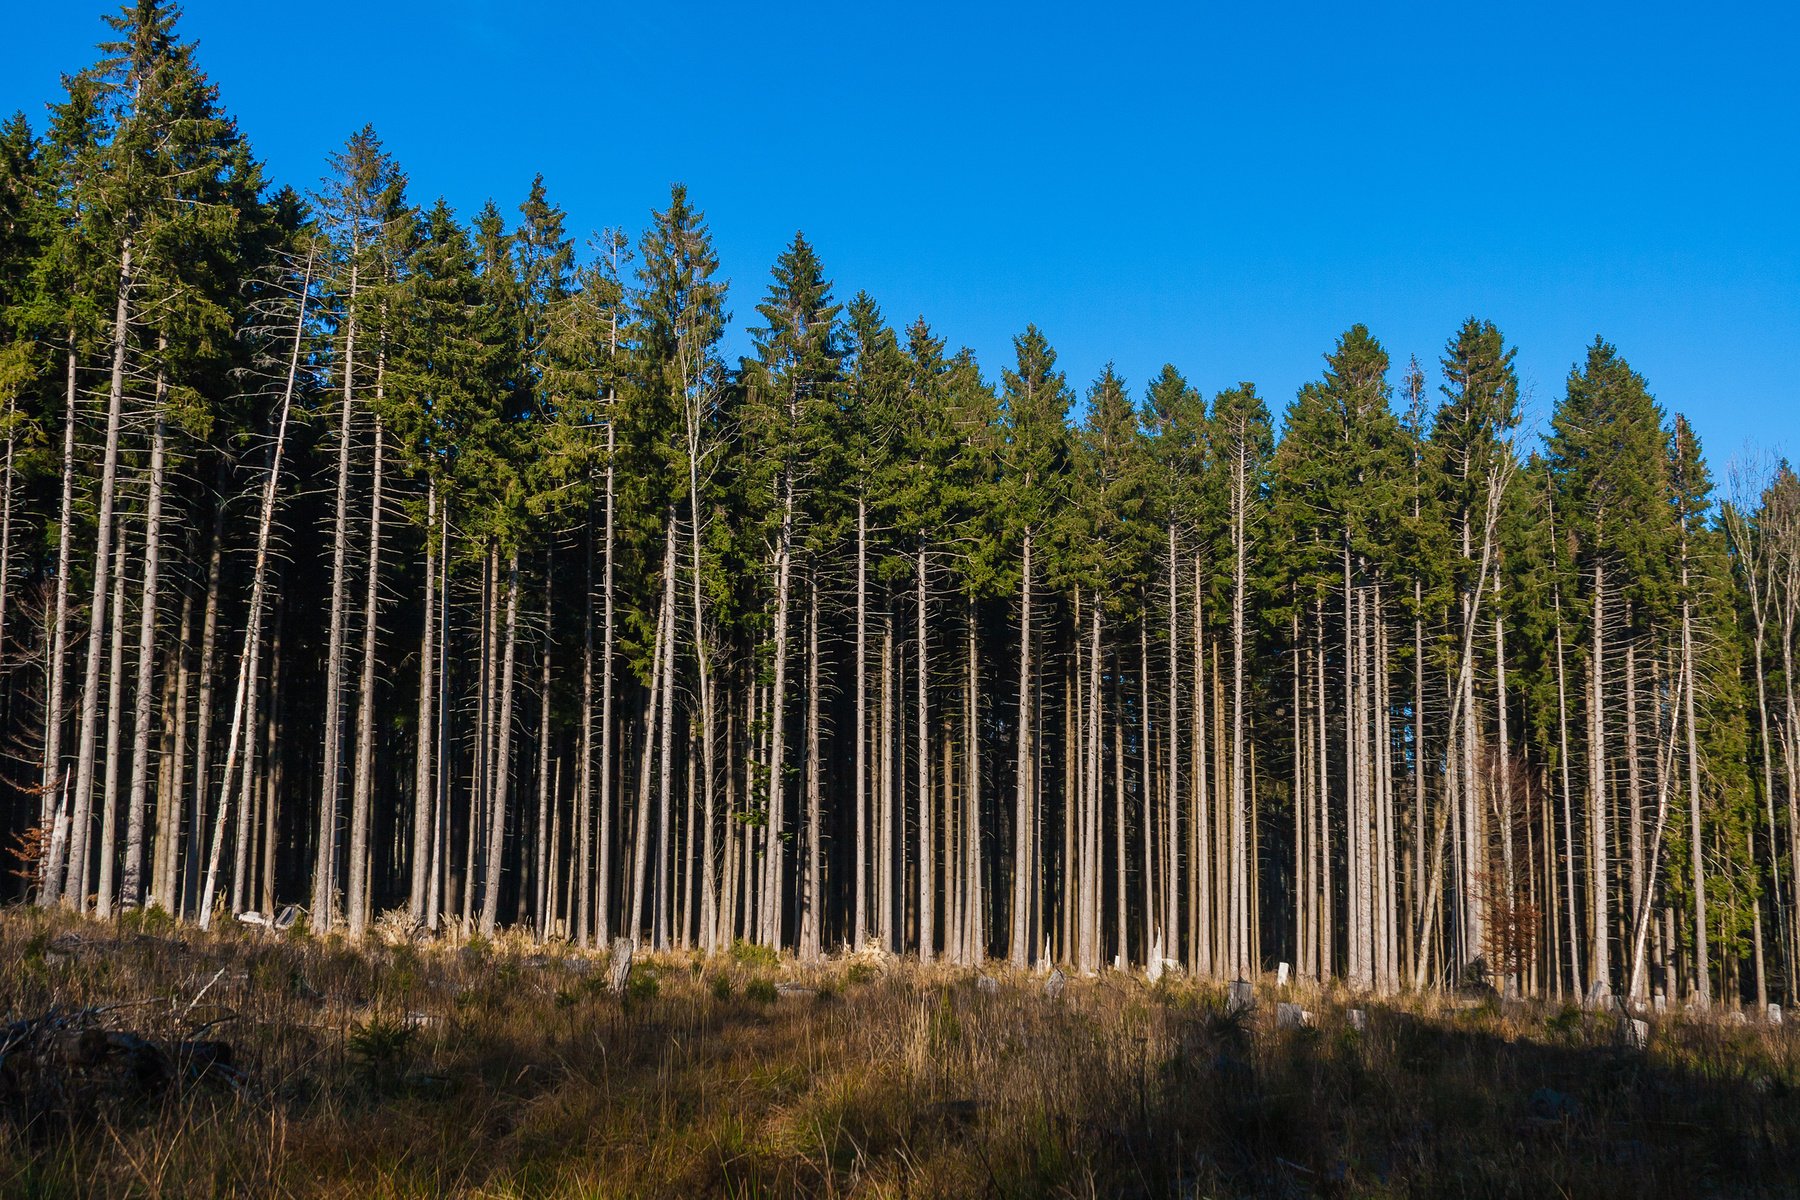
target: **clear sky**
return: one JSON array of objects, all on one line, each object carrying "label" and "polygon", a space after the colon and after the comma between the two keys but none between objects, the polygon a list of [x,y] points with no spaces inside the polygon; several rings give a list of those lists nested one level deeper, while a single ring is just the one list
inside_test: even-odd
[{"label": "clear sky", "polygon": [[[371,121],[408,172],[416,201],[443,195],[466,217],[492,194],[511,215],[538,170],[578,236],[610,224],[636,231],[679,179],[707,213],[733,290],[736,353],[771,261],[798,228],[818,247],[844,298],[867,288],[897,326],[920,314],[996,376],[1028,320],[1044,328],[1078,388],[1111,359],[1137,389],[1167,360],[1208,391],[1252,379],[1278,414],[1348,324],[1367,322],[1399,365],[1416,353],[1434,374],[1443,343],[1465,315],[1493,318],[1515,346],[1532,416],[1547,416],[1572,365],[1597,332],[1615,342],[1667,408],[1690,414],[1718,471],[1748,443],[1800,455],[1800,14],[1782,4],[1230,5],[702,4],[376,0],[304,13],[254,0],[188,0],[184,29],[274,178],[310,188],[350,131]],[[100,0],[16,0],[0,50],[0,109],[40,114],[103,34]]]}]

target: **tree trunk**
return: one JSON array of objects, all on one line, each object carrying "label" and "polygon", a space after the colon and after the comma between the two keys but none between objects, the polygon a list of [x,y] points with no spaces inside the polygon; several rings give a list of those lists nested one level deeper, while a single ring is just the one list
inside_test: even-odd
[{"label": "tree trunk", "polygon": [[768,824],[765,833],[762,903],[761,942],[772,949],[781,947],[785,862],[781,837],[785,821],[785,729],[788,641],[792,563],[793,494],[791,477],[786,484],[776,566],[777,588],[774,634],[774,680],[770,719],[770,746],[767,781]]},{"label": "tree trunk", "polygon": [[965,815],[963,830],[965,851],[963,897],[964,931],[963,938],[965,962],[976,966],[986,960],[987,946],[982,873],[981,762],[978,733],[980,706],[979,683],[979,652],[973,601],[966,610],[967,700],[965,715]]},{"label": "tree trunk", "polygon": [[1178,598],[1179,588],[1176,532],[1172,522],[1168,528],[1169,611],[1168,616],[1168,708],[1166,719],[1168,743],[1165,846],[1165,905],[1163,917],[1163,942],[1166,954],[1174,959],[1181,956],[1179,861],[1180,833],[1179,807],[1180,793],[1180,651]]},{"label": "tree trunk", "polygon": [[[133,720],[132,772],[129,795],[126,845],[121,884],[121,905],[128,910],[141,904],[143,889],[144,825],[150,785],[150,740],[154,661],[159,600],[159,578],[166,439],[165,411],[168,384],[165,367],[158,365],[148,499],[146,503],[144,571],[141,592],[138,653]],[[166,334],[158,338],[159,361],[167,346]],[[6,561],[0,556],[0,571]]]},{"label": "tree trunk", "polygon": [[170,742],[169,768],[159,792],[155,857],[150,894],[151,901],[171,915],[178,911],[177,899],[178,848],[181,840],[183,801],[186,794],[186,776],[188,741],[187,721],[191,688],[190,649],[193,640],[195,607],[193,589],[184,587],[173,666],[170,671],[174,678],[173,710],[164,727],[165,739]]},{"label": "tree trunk", "polygon": [[931,963],[935,950],[935,921],[934,838],[930,784],[929,705],[927,562],[924,540],[920,537],[916,552],[917,729],[918,845],[918,933],[920,962]]},{"label": "tree trunk", "polygon": [[435,475],[428,480],[427,513],[425,528],[425,562],[418,706],[417,745],[414,784],[408,917],[413,926],[426,925],[427,882],[430,863],[431,805],[433,794],[433,765],[435,677],[435,587],[437,564],[437,492]]},{"label": "tree trunk", "polygon": [[595,886],[598,910],[595,923],[597,941],[609,937],[613,928],[612,909],[613,780],[614,776],[613,655],[615,631],[615,420],[609,414],[605,495],[602,642],[600,653],[601,679],[601,704],[599,814],[597,835],[599,867]]},{"label": "tree trunk", "polygon": [[1016,744],[1012,907],[1009,958],[1013,968],[1022,969],[1033,964],[1035,957],[1030,942],[1029,904],[1030,870],[1030,834],[1035,818],[1032,799],[1030,730],[1033,724],[1030,706],[1032,671],[1032,530],[1028,527],[1024,533],[1022,553],[1018,695],[1015,731]]},{"label": "tree trunk", "polygon": [[[309,257],[301,293],[285,389],[277,423],[276,437],[259,510],[257,546],[243,653],[217,813],[198,916],[202,930],[210,924],[240,736],[247,736],[254,723],[254,702],[261,635],[261,619],[266,596],[274,511],[305,326],[305,308],[313,264]],[[197,756],[195,831],[196,839],[208,792],[205,763],[210,722],[212,657],[214,648],[222,534],[222,503],[215,523],[202,656],[201,694]],[[245,803],[249,794],[249,773],[245,771]]]},{"label": "tree trunk", "polygon": [[106,434],[99,493],[93,590],[90,611],[90,632],[78,727],[78,753],[66,881],[63,889],[47,889],[47,901],[60,891],[63,902],[79,911],[86,910],[85,879],[89,854],[89,833],[98,731],[101,658],[105,650],[114,518],[133,270],[133,244],[129,235],[122,242],[120,271],[112,337],[112,361]]},{"label": "tree trunk", "polygon": [[1596,562],[1592,569],[1593,584],[1592,647],[1589,665],[1590,878],[1593,947],[1591,977],[1602,1001],[1609,995],[1611,975],[1609,949],[1610,924],[1607,814],[1607,786],[1605,746],[1604,686],[1603,682],[1605,617],[1604,613],[1605,579],[1603,568]]},{"label": "tree trunk", "polygon": [[312,892],[312,929],[321,933],[330,930],[337,896],[336,877],[337,826],[341,809],[341,757],[343,745],[342,680],[346,636],[348,527],[348,515],[359,271],[353,262],[346,304],[336,492],[333,527],[333,557],[326,670],[326,692],[323,709],[324,745],[318,833]]},{"label": "tree trunk", "polygon": [[809,603],[807,631],[806,792],[806,904],[801,940],[801,956],[809,962],[820,958],[824,915],[821,870],[821,825],[822,821],[820,764],[819,659],[819,606],[817,580],[809,571],[808,585]]},{"label": "tree trunk", "polygon": [[74,330],[70,331],[66,368],[65,422],[62,456],[62,482],[58,524],[54,614],[50,641],[49,688],[45,703],[44,759],[41,780],[40,826],[50,834],[49,850],[40,869],[38,899],[40,906],[56,903],[62,891],[64,859],[68,848],[70,815],[65,800],[68,795],[62,748],[65,717],[69,584],[72,549],[72,521],[77,409],[77,361]]},{"label": "tree trunk", "polygon": [[[1683,698],[1687,742],[1686,749],[1690,823],[1690,850],[1694,904],[1697,999],[1702,1009],[1711,1005],[1709,938],[1701,832],[1698,740],[1695,710],[1695,663],[1693,646],[1691,602],[1684,594],[1682,605],[1682,672],[1685,683]],[[1682,551],[1682,586],[1685,594],[1690,584],[1685,536]]]},{"label": "tree trunk", "polygon": [[550,808],[554,803],[550,783],[551,743],[551,661],[554,573],[552,555],[546,552],[542,615],[544,639],[540,659],[537,780],[536,865],[534,884],[537,899],[535,916],[540,938],[547,938],[551,935],[555,893],[551,860],[556,851],[550,835]]},{"label": "tree trunk", "polygon": [[865,498],[859,494],[857,504],[857,545],[854,689],[855,717],[854,768],[855,776],[852,791],[855,827],[854,908],[851,924],[851,950],[863,949],[871,927],[869,915],[868,857],[870,853],[868,775],[867,641],[867,506]]},{"label": "tree trunk", "polygon": [[[114,563],[106,719],[105,761],[103,784],[102,830],[99,851],[96,913],[103,919],[110,918],[117,848],[118,784],[122,756],[120,747],[126,586],[126,541],[123,529]],[[84,907],[89,888],[86,870],[90,856],[84,854],[80,864],[83,868],[78,894]]]},{"label": "tree trunk", "polygon": [[507,568],[504,652],[499,689],[499,712],[493,738],[494,752],[491,764],[490,810],[488,816],[486,856],[480,932],[491,939],[497,929],[510,779],[510,757],[516,660],[519,577],[519,557],[516,549],[510,553]]},{"label": "tree trunk", "polygon": [[[370,829],[373,811],[375,699],[378,633],[378,611],[384,471],[384,424],[379,415],[374,422],[372,495],[369,524],[369,551],[364,602],[362,662],[357,703],[357,729],[349,855],[347,907],[348,933],[352,941],[361,937],[366,929],[372,906],[370,878]],[[378,365],[376,386],[378,395],[382,389],[381,370]]]}]

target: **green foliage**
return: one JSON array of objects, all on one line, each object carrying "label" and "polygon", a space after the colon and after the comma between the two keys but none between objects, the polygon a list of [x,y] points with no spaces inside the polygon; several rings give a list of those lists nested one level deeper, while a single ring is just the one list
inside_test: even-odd
[{"label": "green foliage", "polygon": [[346,1038],[346,1048],[363,1082],[373,1091],[384,1092],[397,1086],[410,1064],[418,1027],[399,1019],[376,1016],[364,1022],[354,1024]]},{"label": "green foliage", "polygon": [[644,1003],[658,996],[660,990],[659,973],[652,964],[641,963],[634,965],[626,983],[624,998],[628,1004]]},{"label": "green foliage", "polygon": [[756,968],[774,968],[779,964],[780,956],[774,948],[760,943],[755,943],[739,938],[732,941],[729,951],[731,960],[741,966]]},{"label": "green foliage", "polygon": [[929,1039],[934,1050],[940,1053],[954,1049],[961,1043],[963,1036],[963,1026],[949,989],[938,992],[938,1001],[931,1015],[929,1026]]}]

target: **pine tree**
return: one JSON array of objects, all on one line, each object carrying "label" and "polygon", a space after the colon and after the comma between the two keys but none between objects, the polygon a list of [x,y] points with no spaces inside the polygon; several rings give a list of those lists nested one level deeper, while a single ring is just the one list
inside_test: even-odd
[{"label": "pine tree", "polygon": [[[712,635],[705,603],[708,565],[704,551],[708,506],[701,487],[713,470],[724,394],[718,346],[727,318],[725,284],[716,277],[718,262],[703,215],[689,204],[685,187],[675,186],[667,208],[656,213],[639,246],[638,385],[655,412],[669,414],[659,455],[668,482],[652,490],[662,496],[671,540],[677,510],[685,501],[688,523],[691,616],[709,813],[712,809],[714,684],[711,667]],[[665,688],[661,734],[663,745],[656,876],[655,946],[669,945],[671,925],[670,854],[672,847],[668,749],[671,740],[673,701]],[[671,605],[676,584],[672,561],[662,584]],[[669,676],[673,676],[674,644],[663,651]],[[768,934],[771,944],[779,940],[778,928]],[[665,632],[674,638],[672,621]]]},{"label": "pine tree", "polygon": [[1055,369],[1056,353],[1034,324],[1014,339],[1015,366],[1002,372],[1000,476],[1002,480],[1003,536],[1009,547],[1017,546],[1019,601],[1018,689],[1014,727],[1015,743],[1011,910],[1008,957],[1016,969],[1036,964],[1036,935],[1031,916],[1042,895],[1042,862],[1034,852],[1034,834],[1039,820],[1033,744],[1039,719],[1032,706],[1040,660],[1034,653],[1034,587],[1042,569],[1034,560],[1066,490],[1069,454],[1067,424],[1072,397],[1062,373]]},{"label": "pine tree", "polygon": [[1597,338],[1583,365],[1570,372],[1566,396],[1553,415],[1547,447],[1548,472],[1564,527],[1574,544],[1571,616],[1585,615],[1590,631],[1585,650],[1587,729],[1589,977],[1602,998],[1612,987],[1612,899],[1608,856],[1612,766],[1607,731],[1608,686],[1605,675],[1610,634],[1619,619],[1621,599],[1657,553],[1664,522],[1658,519],[1665,466],[1660,413],[1641,380],[1607,343]]}]

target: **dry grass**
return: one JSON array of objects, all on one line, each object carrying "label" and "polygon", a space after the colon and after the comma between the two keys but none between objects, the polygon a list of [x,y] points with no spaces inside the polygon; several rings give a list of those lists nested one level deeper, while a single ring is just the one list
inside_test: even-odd
[{"label": "dry grass", "polygon": [[366,946],[233,930],[207,937],[143,922],[118,928],[10,909],[0,919],[0,1008],[6,1021],[51,1010],[129,1003],[104,1015],[109,1026],[176,1041],[203,1025],[235,1046],[242,1086],[195,1081],[154,1098],[78,1095],[55,1112],[11,1102],[0,1120],[0,1196],[682,1197],[695,1196],[1600,1196],[1791,1195],[1800,1184],[1800,1056],[1794,1035],[1715,1020],[1658,1023],[1647,1051],[1621,1046],[1612,1019],[1533,1006],[1369,1005],[1366,1032],[1351,1029],[1342,994],[1298,996],[1320,1015],[1314,1028],[1277,1028],[1271,993],[1248,1020],[1230,1015],[1213,985],[1072,979],[1060,1002],[1045,999],[1041,979],[995,971],[992,991],[972,973],[850,958],[811,969],[750,954],[712,960],[666,955],[638,966],[626,998],[606,993],[604,961],[504,939],[494,946]]}]

